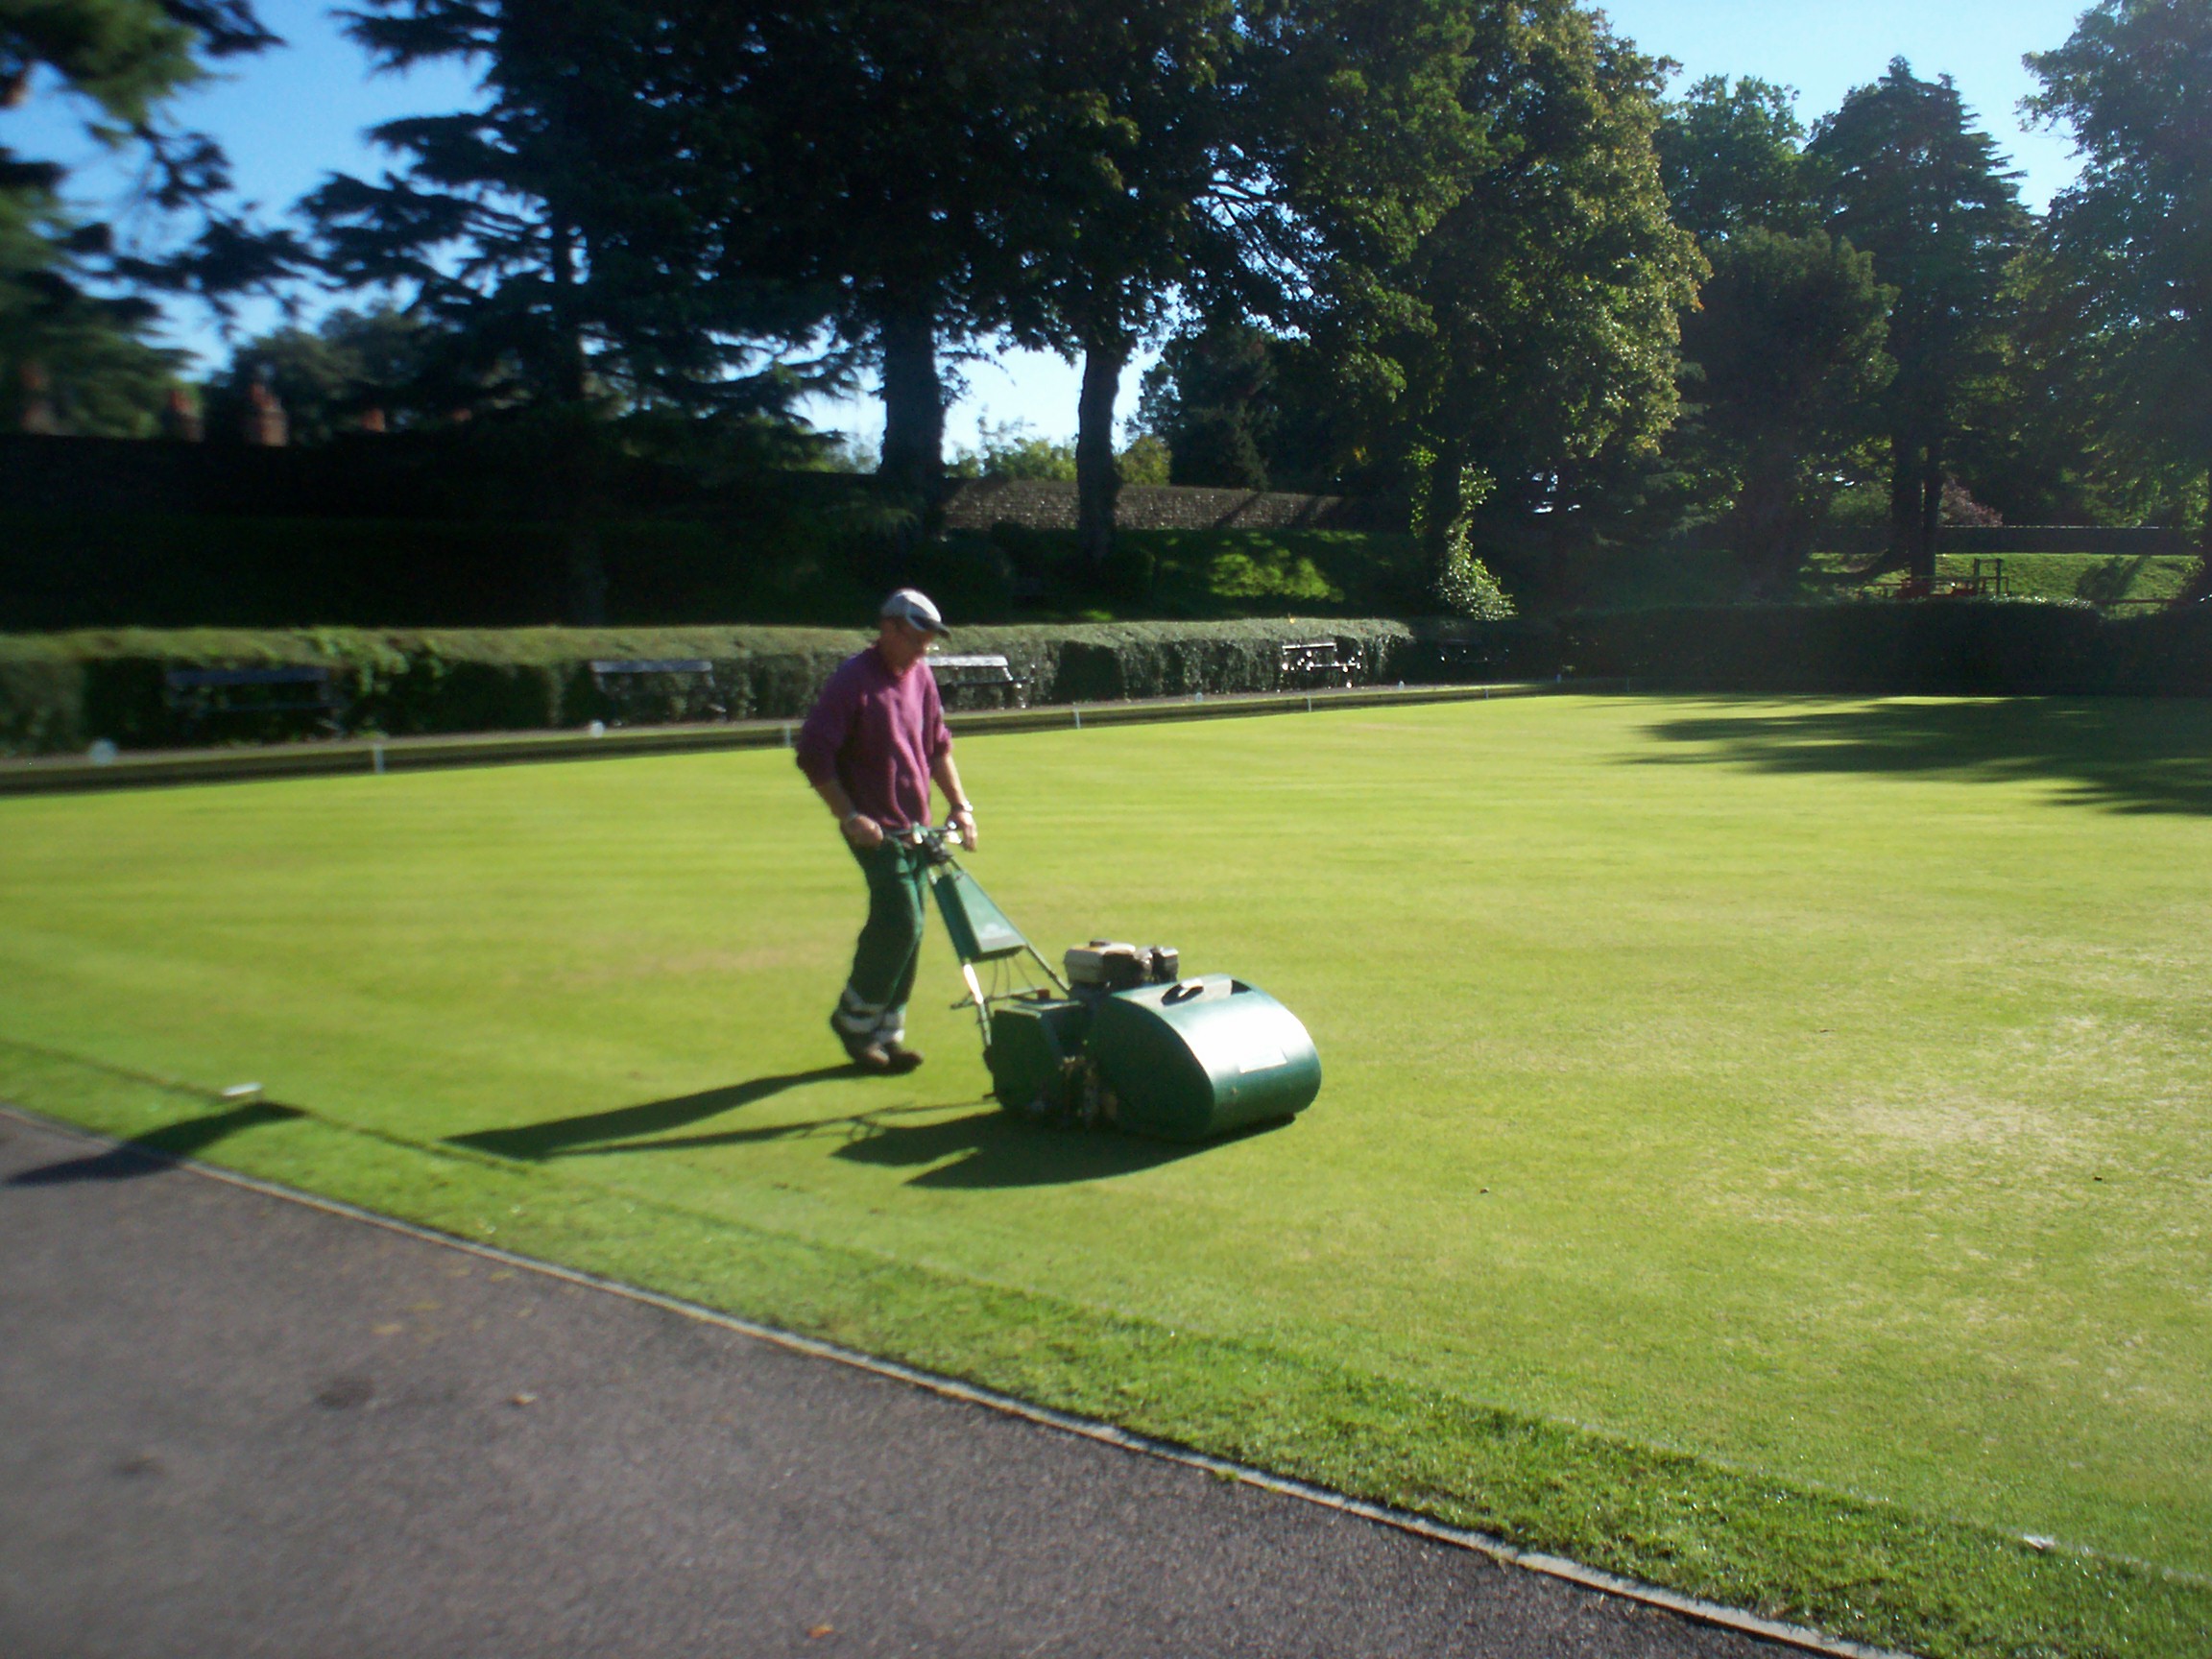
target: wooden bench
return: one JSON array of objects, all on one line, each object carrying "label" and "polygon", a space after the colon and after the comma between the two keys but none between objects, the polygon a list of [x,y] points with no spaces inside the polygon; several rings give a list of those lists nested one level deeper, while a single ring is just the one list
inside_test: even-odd
[{"label": "wooden bench", "polygon": [[343,734],[347,701],[331,669],[323,666],[293,665],[264,668],[168,669],[164,676],[165,703],[180,715],[188,733],[218,717],[306,712],[316,714],[334,736]]},{"label": "wooden bench", "polygon": [[1318,685],[1335,685],[1349,688],[1353,685],[1359,665],[1356,649],[1349,657],[1340,656],[1336,640],[1285,643],[1281,648],[1281,673],[1286,687],[1309,688]]},{"label": "wooden bench", "polygon": [[[594,685],[613,706],[617,715],[613,724],[663,722],[672,715],[678,720],[693,714],[727,719],[727,706],[718,696],[710,659],[672,659],[668,660],[591,660],[589,664]],[[660,700],[648,718],[639,721],[640,704],[648,693],[656,694]]]},{"label": "wooden bench", "polygon": [[926,658],[948,707],[966,694],[991,697],[993,707],[1026,707],[1029,680],[1014,674],[1008,659],[1002,655],[932,655]]}]

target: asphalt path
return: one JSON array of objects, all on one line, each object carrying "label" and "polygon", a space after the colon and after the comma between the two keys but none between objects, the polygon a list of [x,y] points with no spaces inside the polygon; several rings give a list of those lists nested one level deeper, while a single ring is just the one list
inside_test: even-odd
[{"label": "asphalt path", "polygon": [[1070,1435],[683,1315],[0,1117],[0,1654],[481,1658],[532,1655],[1485,1655],[1503,1659],[1735,1659],[1788,1650],[1283,1496]]}]

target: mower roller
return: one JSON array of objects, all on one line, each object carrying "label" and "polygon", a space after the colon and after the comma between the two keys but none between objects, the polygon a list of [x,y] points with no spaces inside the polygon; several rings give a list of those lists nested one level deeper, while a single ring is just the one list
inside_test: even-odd
[{"label": "mower roller", "polygon": [[1296,1114],[1315,1098],[1322,1079],[1318,1054],[1302,1022],[1262,989],[1223,974],[1184,977],[1176,950],[1097,939],[1068,950],[1058,971],[1007,918],[956,859],[957,831],[949,827],[907,831],[928,865],[930,889],[959,962],[974,1011],[997,1096],[1005,1110],[1031,1120],[1078,1127],[1109,1127],[1142,1136],[1186,1142],[1206,1140]]}]

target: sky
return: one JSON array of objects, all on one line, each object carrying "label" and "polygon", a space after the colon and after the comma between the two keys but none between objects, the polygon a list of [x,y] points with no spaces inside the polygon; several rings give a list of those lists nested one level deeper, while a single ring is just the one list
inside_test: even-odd
[{"label": "sky", "polygon": [[[2062,132],[2024,131],[2016,107],[2036,84],[2020,60],[2024,53],[2056,47],[2071,33],[2081,0],[1617,0],[1603,8],[1618,33],[1682,66],[1677,87],[1704,75],[1755,76],[1795,89],[1799,115],[1810,124],[1901,56],[1923,77],[1952,74],[1975,117],[2020,171],[2023,196],[2037,210],[2075,175],[2071,144]],[[241,195],[276,216],[332,172],[373,173],[379,162],[363,131],[381,120],[461,108],[473,95],[472,78],[449,66],[371,78],[360,51],[343,38],[324,0],[258,0],[261,17],[288,44],[228,68],[179,101],[178,117],[219,137],[228,151]],[[974,446],[980,421],[1018,422],[1046,438],[1069,438],[1073,433],[1080,369],[1049,353],[1008,351],[958,366],[968,389],[947,419],[950,445]],[[21,109],[0,111],[0,144],[79,167],[70,192],[86,209],[129,227],[128,180],[104,164],[60,99],[36,95]],[[873,443],[881,431],[880,404],[863,396],[810,408],[813,420]],[[213,365],[228,351],[206,318],[179,316],[172,337]],[[1148,352],[1131,364],[1118,408],[1131,415]],[[272,325],[275,314],[260,310],[244,319],[248,332]]]}]

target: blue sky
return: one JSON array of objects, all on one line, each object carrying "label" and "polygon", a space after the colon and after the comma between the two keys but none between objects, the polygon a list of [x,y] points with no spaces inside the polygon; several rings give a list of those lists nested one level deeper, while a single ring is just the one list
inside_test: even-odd
[{"label": "blue sky", "polygon": [[[1618,0],[1604,8],[1617,29],[1647,51],[1680,62],[1684,81],[1708,74],[1753,75],[1796,88],[1800,115],[1809,123],[1901,55],[1923,76],[1951,73],[1982,124],[2023,173],[2022,193],[2038,208],[2074,176],[2071,147],[2063,133],[2023,131],[2015,110],[2034,83],[2019,60],[2024,53],[2056,46],[2072,31],[2079,0],[1856,0],[1846,5],[1751,0]],[[276,213],[333,171],[373,171],[377,159],[360,134],[378,120],[458,108],[472,92],[469,76],[445,68],[371,79],[359,51],[343,39],[323,0],[260,0],[260,13],[288,45],[232,68],[181,100],[179,115],[221,138],[231,155],[241,194]],[[1047,353],[1012,352],[962,366],[971,390],[949,417],[952,444],[974,443],[977,420],[1020,421],[1051,437],[1072,433],[1079,373]],[[0,112],[0,144],[84,166],[74,192],[93,210],[113,215],[129,182],[105,166],[56,99],[35,97],[26,108]],[[880,406],[866,397],[815,410],[818,421],[871,437],[880,430]],[[218,360],[224,349],[203,320],[180,318],[177,339]],[[1132,412],[1142,360],[1123,383],[1122,413]]]}]

